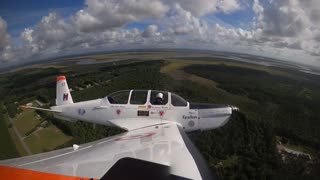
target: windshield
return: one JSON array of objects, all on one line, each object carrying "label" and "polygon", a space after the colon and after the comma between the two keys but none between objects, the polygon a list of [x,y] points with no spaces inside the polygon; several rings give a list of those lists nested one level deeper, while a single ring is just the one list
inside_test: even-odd
[{"label": "windshield", "polygon": [[111,104],[127,104],[128,102],[129,95],[130,91],[128,90],[124,90],[122,91],[118,91],[111,94],[107,96],[108,100]]},{"label": "windshield", "polygon": [[147,96],[148,92],[147,90],[133,90],[131,94],[130,103],[130,104],[143,105],[145,104],[147,100]]},{"label": "windshield", "polygon": [[178,106],[183,107],[187,106],[187,101],[178,95],[173,93],[171,93],[171,104],[174,106]]}]

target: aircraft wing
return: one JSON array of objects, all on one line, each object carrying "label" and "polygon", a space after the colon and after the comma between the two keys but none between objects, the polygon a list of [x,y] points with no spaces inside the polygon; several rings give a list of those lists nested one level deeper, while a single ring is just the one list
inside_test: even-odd
[{"label": "aircraft wing", "polygon": [[72,147],[45,153],[19,158],[0,161],[0,176],[4,179],[86,179],[90,178],[106,180],[119,179],[212,179],[211,173],[207,167],[205,162],[195,147],[191,142],[181,127],[175,124],[162,124],[130,131],[122,134],[81,145],[76,151]]}]

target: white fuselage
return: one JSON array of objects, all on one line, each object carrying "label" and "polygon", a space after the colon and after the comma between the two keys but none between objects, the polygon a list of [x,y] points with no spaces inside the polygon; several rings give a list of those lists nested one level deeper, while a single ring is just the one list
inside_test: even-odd
[{"label": "white fuselage", "polygon": [[[82,120],[83,121],[99,124],[110,126],[117,126],[129,130],[138,129],[150,125],[161,124],[170,122],[179,124],[187,132],[198,130],[207,130],[217,128],[224,125],[229,119],[232,113],[232,107],[228,106],[219,106],[213,105],[197,106],[191,107],[190,103],[187,103],[187,106],[181,107],[173,106],[171,103],[171,94],[169,91],[168,102],[166,105],[152,105],[147,99],[145,104],[141,105],[131,104],[129,102],[126,104],[112,104],[109,102],[107,97],[90,101],[86,101],[70,104],[50,107],[51,109],[61,111],[61,113],[54,113],[55,117],[70,121]],[[150,96],[150,91],[148,97]]]}]

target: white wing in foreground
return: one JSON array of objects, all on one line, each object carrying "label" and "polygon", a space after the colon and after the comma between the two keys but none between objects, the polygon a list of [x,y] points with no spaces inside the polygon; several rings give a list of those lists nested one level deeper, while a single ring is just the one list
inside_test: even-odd
[{"label": "white wing in foreground", "polygon": [[76,151],[72,148],[68,148],[41,154],[15,159],[0,161],[0,177],[7,177],[10,170],[15,171],[19,168],[30,170],[34,173],[42,172],[67,176],[88,178],[111,179],[212,179],[210,173],[203,159],[191,142],[183,130],[177,124],[164,124],[144,128],[128,132],[123,134],[81,145]]}]

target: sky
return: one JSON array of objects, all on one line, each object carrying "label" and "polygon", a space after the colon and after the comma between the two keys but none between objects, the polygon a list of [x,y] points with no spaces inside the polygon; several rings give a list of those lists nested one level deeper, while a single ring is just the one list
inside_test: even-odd
[{"label": "sky", "polygon": [[36,0],[20,1],[16,0],[0,0],[0,67],[12,63],[18,63],[87,52],[153,48],[186,48],[238,52],[266,56],[299,63],[320,66],[320,0],[314,0],[179,0]]}]

